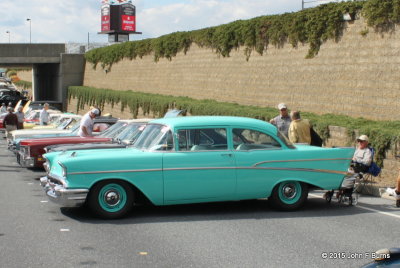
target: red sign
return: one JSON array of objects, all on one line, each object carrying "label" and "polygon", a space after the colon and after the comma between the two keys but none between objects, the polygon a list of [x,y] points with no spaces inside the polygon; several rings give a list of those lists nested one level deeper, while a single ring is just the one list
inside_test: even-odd
[{"label": "red sign", "polygon": [[106,5],[102,7],[101,12],[101,31],[110,31],[110,7],[107,5]]},{"label": "red sign", "polygon": [[122,21],[121,26],[121,30],[126,31],[133,31],[133,33],[136,29],[136,25],[135,16],[127,15],[122,15],[121,17]]}]

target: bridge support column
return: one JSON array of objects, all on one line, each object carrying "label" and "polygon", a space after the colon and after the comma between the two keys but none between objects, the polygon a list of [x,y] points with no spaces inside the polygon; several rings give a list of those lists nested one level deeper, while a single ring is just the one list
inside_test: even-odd
[{"label": "bridge support column", "polygon": [[66,109],[68,100],[68,86],[82,86],[84,79],[84,73],[85,63],[84,54],[61,54],[60,72],[62,78],[60,82],[60,94],[63,105],[63,109]]}]

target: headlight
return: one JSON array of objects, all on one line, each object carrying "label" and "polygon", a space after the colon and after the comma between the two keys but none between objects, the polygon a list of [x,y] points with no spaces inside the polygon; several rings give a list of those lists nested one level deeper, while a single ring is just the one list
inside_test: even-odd
[{"label": "headlight", "polygon": [[44,162],[43,166],[47,173],[50,173],[51,168],[49,160],[45,157],[47,156],[43,156],[44,160],[45,158],[45,164]]},{"label": "headlight", "polygon": [[28,146],[22,146],[21,145],[20,150],[23,155],[30,156],[30,147]]},{"label": "headlight", "polygon": [[67,172],[67,167],[66,169],[65,165],[63,165],[59,160],[58,163],[62,168],[62,177],[66,178]]}]

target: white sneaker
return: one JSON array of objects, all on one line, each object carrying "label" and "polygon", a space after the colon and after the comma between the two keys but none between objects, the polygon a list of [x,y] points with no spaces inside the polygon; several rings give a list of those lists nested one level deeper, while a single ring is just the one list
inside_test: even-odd
[{"label": "white sneaker", "polygon": [[387,193],[391,196],[395,196],[396,195],[395,190],[396,189],[391,188],[387,188],[386,190],[386,194]]},{"label": "white sneaker", "polygon": [[400,195],[396,193],[395,189],[391,188],[387,188],[386,191],[386,193],[390,194],[389,195],[394,197],[398,200],[400,199]]}]

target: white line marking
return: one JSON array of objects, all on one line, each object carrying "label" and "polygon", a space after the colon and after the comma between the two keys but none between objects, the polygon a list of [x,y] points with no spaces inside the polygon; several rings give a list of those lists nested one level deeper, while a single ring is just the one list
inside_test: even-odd
[{"label": "white line marking", "polygon": [[49,201],[45,200],[43,201],[39,201],[42,203],[47,203]]},{"label": "white line marking", "polygon": [[32,185],[35,184],[31,182],[29,183],[28,184],[28,185]]},{"label": "white line marking", "polygon": [[[362,206],[361,206],[357,204],[355,207],[356,207],[367,210],[381,214],[388,216],[394,217],[395,218],[399,218],[400,220],[400,215],[394,214],[387,212],[385,212],[374,209]],[[320,198],[324,199],[322,198],[324,197],[317,195],[313,194],[309,194],[309,196]]]},{"label": "white line marking", "polygon": [[69,232],[71,230],[69,229],[60,229],[61,232]]}]

